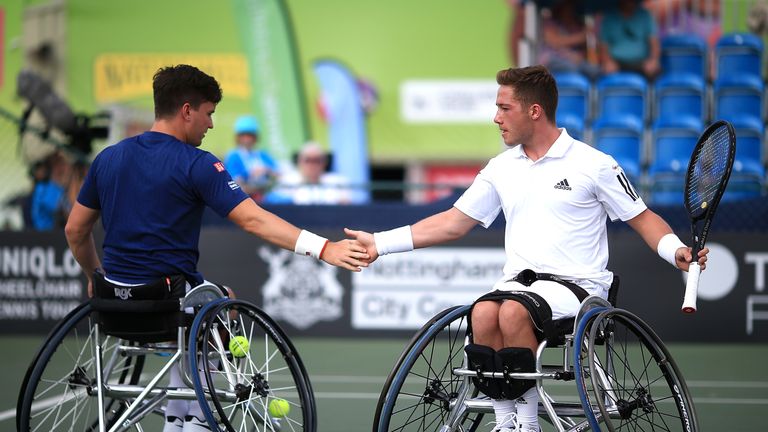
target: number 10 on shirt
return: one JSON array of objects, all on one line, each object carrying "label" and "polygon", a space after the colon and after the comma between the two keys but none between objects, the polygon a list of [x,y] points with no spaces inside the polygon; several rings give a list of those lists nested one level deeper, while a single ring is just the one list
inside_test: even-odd
[{"label": "number 10 on shirt", "polygon": [[715,212],[727,185],[734,161],[736,141],[735,133],[731,124],[726,121],[720,120],[709,126],[703,133],[696,144],[689,163],[685,181],[684,196],[685,206],[690,218],[693,238],[692,255],[692,261],[690,265],[682,309],[686,313],[692,313],[696,311],[696,303],[698,284],[701,269],[698,262],[698,253],[704,247]]}]

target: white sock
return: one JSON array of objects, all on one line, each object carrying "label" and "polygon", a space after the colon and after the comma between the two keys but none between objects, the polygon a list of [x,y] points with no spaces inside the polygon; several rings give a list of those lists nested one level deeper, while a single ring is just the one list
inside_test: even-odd
[{"label": "white sock", "polygon": [[514,417],[511,415],[515,413],[515,401],[506,399],[492,399],[491,401],[493,406],[496,419],[496,427],[498,428],[511,426]]},{"label": "white sock", "polygon": [[[183,420],[187,414],[189,407],[188,401],[179,399],[170,399],[167,403],[165,413],[165,417],[175,417]],[[169,387],[174,388],[187,388],[180,375],[180,371],[178,361],[171,368],[169,372]]]},{"label": "white sock", "polygon": [[532,387],[525,392],[521,397],[517,399],[517,420],[520,426],[520,432],[531,431],[539,432],[538,417],[538,408],[539,396],[535,387]]}]

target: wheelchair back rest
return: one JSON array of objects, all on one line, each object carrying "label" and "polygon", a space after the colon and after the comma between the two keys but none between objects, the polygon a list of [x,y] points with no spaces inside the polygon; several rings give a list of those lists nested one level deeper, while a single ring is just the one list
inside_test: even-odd
[{"label": "wheelchair back rest", "polygon": [[90,301],[101,329],[104,334],[142,343],[169,341],[176,340],[179,325],[184,325],[184,315],[181,309],[180,298],[185,296],[187,283],[182,275],[163,277],[151,283],[134,286],[123,286],[108,282],[100,272],[94,275],[94,296]]}]

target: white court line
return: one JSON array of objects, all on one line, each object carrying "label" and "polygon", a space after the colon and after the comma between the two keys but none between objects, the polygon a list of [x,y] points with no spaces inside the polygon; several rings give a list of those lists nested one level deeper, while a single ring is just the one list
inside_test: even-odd
[{"label": "white court line", "polygon": [[[714,381],[694,380],[687,382],[688,388],[732,388],[737,389],[760,388],[768,388],[768,382],[760,381],[755,382],[741,381]],[[379,376],[351,376],[329,375],[310,376],[311,383],[346,383],[379,384],[384,382],[387,377]],[[768,398],[733,398],[711,397],[693,397],[696,404],[762,405],[768,405]],[[375,400],[379,399],[379,393],[367,392],[315,392],[316,399],[338,400],[357,399]],[[61,402],[62,397],[53,397],[40,400],[35,403],[36,408],[46,408]],[[16,417],[16,408],[0,411],[0,422]],[[572,382],[559,382],[555,381],[547,385],[564,386],[574,386]],[[570,396],[561,396],[561,400],[566,401]]]}]

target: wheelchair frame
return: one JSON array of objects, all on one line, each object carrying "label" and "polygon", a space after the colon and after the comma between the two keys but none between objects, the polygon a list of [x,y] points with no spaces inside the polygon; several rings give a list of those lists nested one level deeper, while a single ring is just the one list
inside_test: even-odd
[{"label": "wheelchair frame", "polygon": [[[190,327],[178,326],[176,343],[155,343],[143,345],[102,334],[99,323],[92,319],[92,306],[87,302],[73,311],[54,328],[29,367],[23,382],[17,406],[17,431],[51,430],[125,431],[132,428],[140,432],[146,429],[139,423],[150,413],[163,414],[163,401],[175,399],[199,402],[206,420],[213,431],[225,430],[234,431],[233,422],[240,429],[249,423],[262,425],[266,430],[277,431],[284,429],[311,432],[316,431],[316,407],[310,382],[300,357],[280,327],[260,309],[245,301],[225,298],[216,285],[202,284],[180,299],[180,310],[197,312]],[[79,326],[85,321],[89,324],[86,335],[74,358],[75,362],[63,374],[55,370],[53,380],[47,377],[48,371],[59,367],[51,360],[60,352],[70,356],[67,336],[75,336],[74,340],[80,342]],[[140,377],[147,356],[168,356],[168,360],[145,384],[139,385]],[[248,336],[250,348],[244,356],[234,357],[223,339],[236,334]],[[158,384],[178,362],[180,375],[187,388],[172,388]],[[59,386],[63,393],[52,407],[35,408],[32,402]],[[269,411],[269,401],[288,397],[292,408],[284,416],[272,416]],[[78,414],[64,413],[56,405],[68,405],[73,400],[75,408],[82,408]],[[270,378],[293,381],[291,386],[269,387]],[[97,413],[83,412],[90,403],[97,407]],[[198,367],[198,355],[205,359]],[[223,389],[216,383],[225,380]]]},{"label": "wheelchair frame", "polygon": [[[527,373],[508,373],[470,370],[463,349],[470,339],[465,319],[472,305],[457,306],[441,312],[419,330],[398,359],[381,392],[373,426],[373,432],[406,431],[470,432],[479,430],[484,414],[493,414],[492,400],[478,392],[472,381],[473,377],[534,380],[540,401],[539,416],[553,426],[557,432],[595,430],[679,430],[694,431],[699,430],[693,403],[681,374],[662,342],[649,326],[636,316],[622,309],[612,307],[608,301],[591,295],[583,302],[573,324],[571,333],[562,335],[562,343],[553,345],[563,349],[562,365],[550,366],[543,365],[543,353],[549,346],[546,338],[539,344],[536,354],[536,371]],[[579,403],[559,402],[546,391],[544,382],[552,380],[576,381]],[[636,355],[637,349],[643,356],[644,372],[636,377],[626,377],[629,368],[637,363],[628,354]],[[440,362],[445,354],[439,351],[448,346],[447,362]],[[671,399],[675,410],[666,410]]]}]

